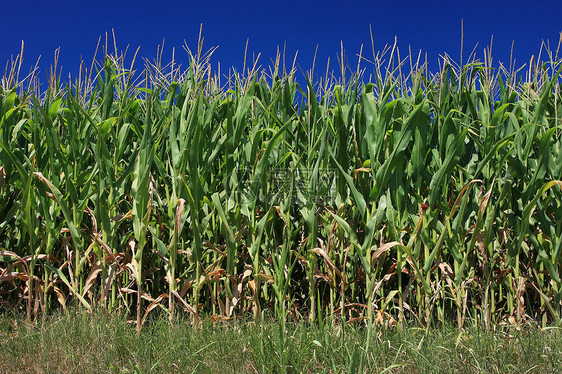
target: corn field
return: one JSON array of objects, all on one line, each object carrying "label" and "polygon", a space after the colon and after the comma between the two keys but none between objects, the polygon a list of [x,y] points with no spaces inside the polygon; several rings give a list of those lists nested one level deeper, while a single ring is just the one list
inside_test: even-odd
[{"label": "corn field", "polygon": [[457,64],[445,55],[434,75],[416,55],[402,58],[396,45],[366,59],[360,51],[356,69],[341,55],[338,78],[329,72],[317,79],[312,70],[298,82],[296,65],[286,66],[282,55],[265,70],[256,63],[225,75],[211,67],[210,52],[188,50],[188,67],[184,70],[175,60],[164,66],[160,57],[127,65],[124,52],[109,54],[106,42],[102,59],[81,68],[79,77],[63,81],[55,63],[46,86],[40,86],[35,73],[20,79],[21,54],[5,71],[0,91],[0,310],[24,312],[30,321],[55,310],[73,307],[90,311],[99,308],[128,314],[140,329],[151,313],[186,314],[195,325],[205,318],[214,320],[271,315],[296,321],[428,325],[452,321],[462,328],[469,320],[491,329],[499,324],[520,324],[531,319],[545,325],[562,323],[562,98],[560,90],[561,63],[557,53],[546,50],[547,63],[531,61],[520,69],[493,66],[489,49],[483,59]]}]

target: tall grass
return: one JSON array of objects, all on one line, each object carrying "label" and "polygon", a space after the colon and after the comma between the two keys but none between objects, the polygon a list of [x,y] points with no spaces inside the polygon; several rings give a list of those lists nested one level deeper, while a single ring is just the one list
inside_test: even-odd
[{"label": "tall grass", "polygon": [[493,67],[488,49],[482,63],[473,56],[460,66],[445,56],[438,74],[429,73],[427,64],[409,55],[403,60],[396,45],[366,60],[360,52],[357,69],[348,68],[342,55],[340,78],[315,78],[311,72],[297,83],[295,67],[284,67],[279,56],[267,70],[259,70],[257,64],[229,74],[222,85],[220,72],[213,70],[201,43],[195,53],[188,49],[189,66],[184,70],[174,61],[164,67],[161,60],[137,62],[125,67],[125,53],[110,53],[106,42],[100,63],[96,61],[73,82],[63,83],[55,66],[44,91],[33,74],[19,81],[19,60],[14,61],[2,81],[0,92],[0,286],[3,310],[25,310],[29,319],[67,305],[123,311],[134,317],[139,330],[152,310],[159,308],[172,318],[183,309],[197,325],[203,315],[224,320],[251,313],[257,321],[270,312],[282,319],[400,324],[406,319],[424,326],[454,320],[461,329],[469,318],[488,328],[501,323],[521,324],[528,318],[561,325],[562,189],[560,58],[546,48],[547,63],[531,63],[518,70]]},{"label": "tall grass", "polygon": [[280,340],[275,320],[266,319],[257,325],[243,321],[231,321],[224,323],[205,321],[201,329],[194,329],[181,319],[171,322],[154,314],[139,334],[130,327],[123,316],[98,310],[93,313],[54,313],[34,325],[23,323],[22,319],[0,315],[0,373],[120,373],[319,373],[452,373],[510,373],[517,372],[542,373],[559,373],[562,368],[561,332],[559,328],[544,330],[529,328],[518,331],[514,328],[502,329],[501,333],[472,328],[460,331],[453,325],[439,326],[428,334],[416,327],[387,330],[378,329],[371,343],[371,350],[363,352],[367,339],[367,331],[360,326],[312,326],[302,323],[288,324],[285,343]]}]

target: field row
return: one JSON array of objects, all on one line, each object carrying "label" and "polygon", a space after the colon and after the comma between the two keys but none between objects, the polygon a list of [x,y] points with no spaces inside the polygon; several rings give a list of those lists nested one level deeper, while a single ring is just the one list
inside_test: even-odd
[{"label": "field row", "polygon": [[251,313],[257,320],[269,313],[284,319],[317,321],[327,318],[394,325],[407,319],[425,326],[438,321],[455,321],[461,329],[468,318],[488,327],[502,323],[518,324],[530,318],[546,323],[561,323],[562,178],[560,64],[555,61],[530,67],[527,75],[494,69],[477,61],[459,67],[445,59],[441,72],[432,75],[416,63],[406,75],[402,62],[390,56],[388,66],[376,57],[370,83],[365,84],[363,70],[346,79],[296,82],[294,69],[286,73],[275,63],[267,76],[254,70],[232,74],[224,87],[209,65],[209,55],[192,54],[189,69],[182,71],[149,63],[140,75],[123,66],[123,56],[106,56],[98,75],[63,87],[55,75],[41,94],[22,85],[0,89],[0,308],[25,310],[29,318],[71,303],[89,310],[102,307],[136,316],[138,328],[156,307],[173,317],[182,309],[197,323],[203,315],[224,320]]}]

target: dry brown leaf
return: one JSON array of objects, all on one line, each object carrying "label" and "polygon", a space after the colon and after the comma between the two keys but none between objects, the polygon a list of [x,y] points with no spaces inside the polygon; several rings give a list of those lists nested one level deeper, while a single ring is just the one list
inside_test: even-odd
[{"label": "dry brown leaf", "polygon": [[82,297],[84,297],[90,288],[91,288],[95,281],[98,275],[102,270],[102,267],[99,265],[97,265],[93,267],[88,276],[85,283],[83,292],[82,293]]},{"label": "dry brown leaf", "polygon": [[53,286],[53,289],[56,295],[57,299],[57,300],[61,305],[66,312],[66,297],[63,291],[58,288],[57,286]]},{"label": "dry brown leaf", "polygon": [[5,179],[6,175],[4,166],[0,166],[0,188],[4,188],[5,184]]},{"label": "dry brown leaf", "polygon": [[392,242],[389,242],[384,244],[381,246],[372,254],[371,259],[371,266],[373,266],[381,255],[385,254],[386,257],[386,252],[396,245],[400,245],[402,243],[395,241]]},{"label": "dry brown leaf", "polygon": [[118,264],[119,266],[119,263],[113,252],[109,246],[105,243],[103,241],[99,235],[96,235],[96,240],[112,260],[113,262]]},{"label": "dry brown leaf", "polygon": [[184,209],[185,201],[182,197],[178,199],[178,204],[176,209],[176,213],[174,221],[174,225],[175,231],[174,235],[179,235],[180,228],[181,224],[181,218],[183,214]]},{"label": "dry brown leaf", "polygon": [[183,299],[176,291],[172,291],[171,293],[180,303],[185,309],[193,315],[194,319],[194,324],[197,323],[199,328],[200,326],[201,328],[201,320],[196,310]]},{"label": "dry brown leaf", "polygon": [[525,304],[524,297],[523,297],[525,290],[525,280],[524,278],[520,276],[518,282],[517,290],[516,294],[517,308],[517,319],[520,323],[522,319],[524,314]]},{"label": "dry brown leaf", "polygon": [[283,214],[281,210],[281,207],[279,206],[275,206],[276,211],[279,217],[282,219],[286,226],[287,226],[287,222],[286,219]]},{"label": "dry brown leaf", "polygon": [[311,249],[313,250],[312,251],[322,256],[324,259],[327,265],[340,277],[340,280],[342,278],[342,274],[341,272],[332,261],[326,252],[322,248],[316,247]]},{"label": "dry brown leaf", "polygon": [[250,280],[249,282],[248,280],[248,285],[252,291],[255,298],[256,294],[256,284],[255,280]]},{"label": "dry brown leaf", "polygon": [[234,309],[235,307],[238,303],[242,294],[243,287],[243,283],[241,280],[236,286],[233,291],[233,295],[232,299],[231,304],[229,307],[229,310],[228,317],[231,317]]},{"label": "dry brown leaf", "polygon": [[145,312],[141,322],[141,329],[144,324],[146,319],[147,318],[150,311],[159,306],[162,301],[163,300],[168,298],[169,297],[167,293],[164,293],[159,296],[154,300],[151,303],[145,310]]},{"label": "dry brown leaf", "polygon": [[11,281],[17,278],[18,279],[25,281],[26,281],[30,278],[29,277],[27,274],[20,272],[11,272],[5,274],[0,277],[0,282],[3,281]]},{"label": "dry brown leaf", "polygon": [[115,275],[116,271],[117,263],[114,263],[110,265],[109,269],[109,273],[104,286],[103,291],[103,298],[106,299],[109,294],[109,289],[112,283],[113,283],[113,279]]},{"label": "dry brown leaf", "polygon": [[[138,291],[127,287],[123,287],[119,289],[121,293],[133,294],[137,294]],[[151,302],[154,301],[154,298],[149,295],[149,294],[145,292],[141,292],[141,298]]]}]

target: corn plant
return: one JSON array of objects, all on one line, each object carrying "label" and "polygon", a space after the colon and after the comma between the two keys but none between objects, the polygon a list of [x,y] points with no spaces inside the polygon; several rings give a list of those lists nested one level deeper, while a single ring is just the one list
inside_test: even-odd
[{"label": "corn plant", "polygon": [[483,63],[475,58],[459,66],[445,56],[437,74],[410,56],[401,61],[397,46],[373,56],[371,66],[351,71],[342,58],[340,78],[297,77],[295,67],[281,66],[279,55],[269,70],[258,70],[258,62],[240,72],[232,69],[225,85],[200,44],[194,54],[188,47],[188,66],[144,60],[144,68],[125,67],[125,53],[109,53],[106,42],[102,61],[95,60],[74,82],[62,84],[55,68],[43,93],[34,73],[19,81],[17,62],[3,79],[0,94],[0,286],[3,310],[23,310],[30,320],[59,307],[104,308],[127,313],[139,329],[155,308],[172,317],[185,310],[197,326],[202,318],[229,319],[250,314],[257,320],[270,312],[282,320],[400,325],[408,321],[427,327],[453,319],[461,329],[468,319],[491,329],[501,323],[520,324],[530,319],[560,325],[562,311],[561,250],[562,242],[562,189],[560,61],[557,57],[527,66],[527,72],[491,66],[488,50]]}]

